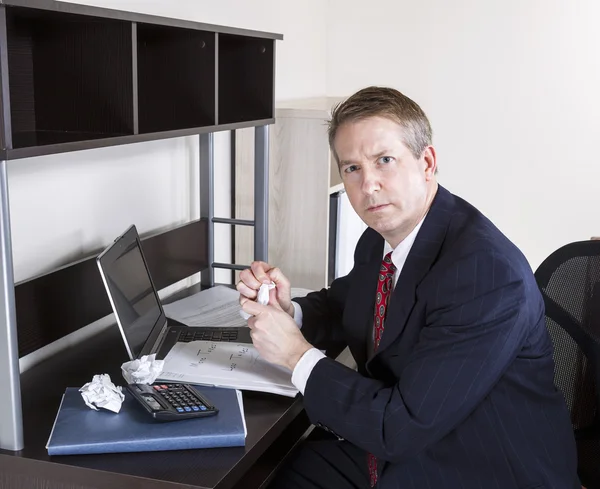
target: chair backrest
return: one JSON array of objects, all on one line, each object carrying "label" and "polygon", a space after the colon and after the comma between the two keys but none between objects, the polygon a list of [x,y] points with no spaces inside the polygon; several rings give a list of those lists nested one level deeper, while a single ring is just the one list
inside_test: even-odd
[{"label": "chair backrest", "polygon": [[569,409],[577,445],[578,459],[578,474],[585,487],[597,487],[600,482],[600,400],[600,285],[600,242],[591,240],[572,243],[562,247],[550,255],[535,272],[536,280],[544,298],[546,313],[546,325],[554,345],[555,385],[562,391]]},{"label": "chair backrest", "polygon": [[546,324],[554,345],[555,375],[555,384],[563,393],[571,414],[572,423],[576,433],[600,427],[599,397],[600,365],[600,241],[589,240],[572,243],[559,248],[546,259],[535,272],[536,279],[544,298],[546,313]]}]

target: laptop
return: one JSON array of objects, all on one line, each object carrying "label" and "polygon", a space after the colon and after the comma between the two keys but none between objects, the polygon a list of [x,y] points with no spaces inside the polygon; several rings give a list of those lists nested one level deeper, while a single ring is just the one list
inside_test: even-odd
[{"label": "laptop", "polygon": [[196,340],[219,341],[234,341],[240,343],[252,343],[248,327],[190,327],[166,316],[150,274],[136,227],[132,225],[97,257],[97,264],[129,356],[131,361],[144,355],[155,354],[157,359],[163,359],[177,342],[187,342]]}]

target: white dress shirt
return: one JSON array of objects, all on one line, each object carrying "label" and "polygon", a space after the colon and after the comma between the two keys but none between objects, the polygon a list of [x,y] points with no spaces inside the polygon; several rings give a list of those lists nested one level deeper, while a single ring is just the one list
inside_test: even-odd
[{"label": "white dress shirt", "polygon": [[[311,348],[300,358],[293,371],[291,381],[299,391],[303,394],[309,377],[314,367],[321,359],[326,357],[321,351],[315,348]],[[406,261],[407,257],[425,218],[423,218],[412,231],[393,251],[391,257],[392,263],[397,267],[393,277],[393,286],[395,287],[401,271]],[[301,329],[302,323],[302,310],[299,304],[292,302],[294,306],[294,320]],[[383,257],[393,248],[385,241]]]}]

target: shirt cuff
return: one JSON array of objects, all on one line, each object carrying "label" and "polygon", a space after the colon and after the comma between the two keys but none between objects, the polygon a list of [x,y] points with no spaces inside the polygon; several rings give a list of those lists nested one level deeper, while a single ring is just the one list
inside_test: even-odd
[{"label": "shirt cuff", "polygon": [[294,307],[294,317],[293,315],[294,320],[300,329],[302,327],[303,313],[300,305],[292,300],[292,304]]},{"label": "shirt cuff", "polygon": [[326,355],[316,348],[312,348],[305,352],[296,365],[293,371],[291,380],[295,387],[304,395],[304,393],[308,379],[314,367],[321,359],[326,357]]}]

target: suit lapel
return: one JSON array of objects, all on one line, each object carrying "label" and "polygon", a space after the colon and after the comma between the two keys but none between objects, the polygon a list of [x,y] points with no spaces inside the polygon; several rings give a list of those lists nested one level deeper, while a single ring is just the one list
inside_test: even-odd
[{"label": "suit lapel", "polygon": [[351,338],[356,338],[355,359],[358,365],[364,365],[367,360],[366,354],[367,350],[364,345],[369,343],[368,335],[372,334],[374,306],[380,263],[383,255],[384,240],[380,235],[370,229],[373,235],[373,243],[370,247],[371,252],[356,269],[356,275],[358,279],[354,282],[348,297],[347,305],[344,314],[348,319],[344,322],[350,326],[349,330]]},{"label": "suit lapel", "polygon": [[[389,303],[385,321],[383,335],[375,357],[391,345],[396,338],[402,333],[416,300],[416,288],[433,264],[440,252],[452,214],[454,199],[451,193],[439,186],[434,200],[404,264]],[[370,290],[376,291],[376,284]],[[371,306],[371,317],[374,311]],[[378,269],[378,265],[374,268]]]}]

